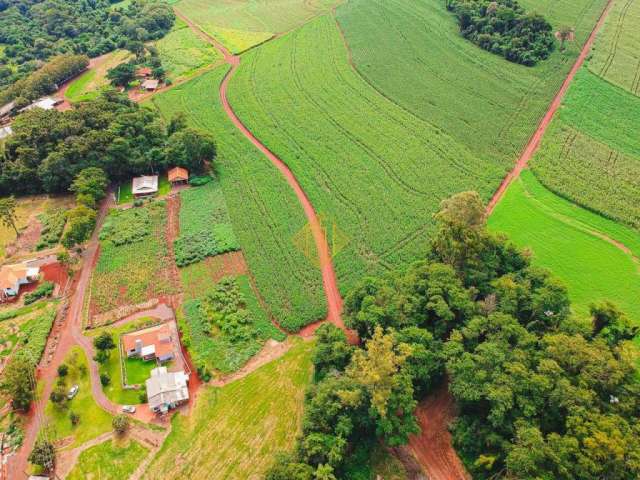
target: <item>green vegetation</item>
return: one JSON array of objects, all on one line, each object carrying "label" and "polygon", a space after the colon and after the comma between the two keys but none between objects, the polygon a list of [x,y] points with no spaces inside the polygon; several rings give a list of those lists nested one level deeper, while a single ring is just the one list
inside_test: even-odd
[{"label": "green vegetation", "polygon": [[207,257],[240,249],[238,245],[229,216],[223,192],[218,181],[211,181],[200,187],[194,187],[180,192],[180,234],[174,243],[176,264],[181,267],[200,261]]},{"label": "green vegetation", "polygon": [[455,13],[459,23],[461,34],[482,48],[491,52],[502,56],[510,61],[530,66],[534,65],[539,61],[548,58],[555,46],[555,42],[551,25],[540,15],[527,13],[515,0],[500,0],[493,2],[482,0],[463,1],[451,0],[447,2],[447,8]]},{"label": "green vegetation", "polygon": [[[134,199],[132,192],[132,177],[122,182],[118,187],[116,195],[118,205],[122,205],[132,203]],[[167,194],[171,191],[171,186],[165,173],[158,177],[158,196],[163,196]]]},{"label": "green vegetation", "polygon": [[270,312],[284,328],[295,330],[312,321],[324,317],[326,310],[322,289],[320,273],[303,253],[294,246],[292,240],[305,226],[306,222],[302,209],[288,184],[266,158],[246,140],[229,121],[221,106],[217,88],[228,67],[224,66],[202,75],[188,82],[153,97],[153,102],[167,122],[176,112],[184,112],[190,125],[212,132],[218,140],[218,154],[216,164],[220,183],[224,192],[234,231],[260,292],[266,303]]},{"label": "green vegetation", "polygon": [[39,250],[54,247],[59,243],[66,224],[66,211],[58,208],[56,209],[49,209],[37,216],[42,226],[40,233],[40,237],[36,245],[36,249]]},{"label": "green vegetation", "polygon": [[178,415],[173,417],[172,431],[145,473],[144,479],[174,479],[207,477],[212,480],[222,479],[260,477],[272,461],[274,452],[290,448],[299,429],[304,391],[311,379],[311,355],[314,344],[295,340],[295,344],[284,356],[265,365],[249,375],[222,388],[205,387],[200,393],[194,409],[189,417]]},{"label": "green vegetation", "polygon": [[[330,242],[335,252],[334,262],[341,290],[346,291],[362,276],[414,261],[425,249],[425,233],[433,228],[432,216],[442,198],[460,190],[478,189],[484,198],[488,198],[502,177],[503,170],[493,162],[484,160],[462,146],[440,129],[421,120],[382,96],[353,71],[348,61],[347,51],[333,18],[327,15],[316,19],[302,27],[243,56],[243,64],[230,84],[229,99],[239,117],[258,138],[290,167],[316,210],[324,217],[326,229],[337,234]],[[304,252],[310,237],[310,231],[302,231],[293,239]],[[315,246],[305,251],[313,261]]]},{"label": "green vegetation", "polygon": [[200,37],[190,28],[182,20],[178,19],[175,24],[171,32],[156,43],[160,58],[168,76],[174,82],[179,79],[188,78],[202,68],[213,63],[221,58],[221,56],[216,48],[212,45],[206,42]]},{"label": "green vegetation", "polygon": [[637,2],[616,0],[603,28],[599,34],[594,50],[593,56],[588,65],[590,70],[610,82],[621,87],[634,94],[640,95],[640,78],[638,74],[638,67],[640,60],[640,31],[637,26],[640,18],[640,6]]},{"label": "green vegetation", "polygon": [[106,72],[110,69],[121,63],[128,61],[131,57],[131,53],[125,50],[117,50],[109,54],[103,59],[98,59],[95,66],[81,75],[71,83],[65,93],[65,97],[72,102],[95,99],[99,95],[100,91],[107,87],[109,83],[106,77]]},{"label": "green vegetation", "polygon": [[640,296],[640,274],[637,263],[640,256],[640,234],[636,231],[578,207],[546,190],[529,171],[525,171],[519,180],[514,182],[501,202],[497,206],[488,223],[491,230],[506,233],[518,246],[530,248],[533,253],[532,263],[549,269],[566,284],[575,313],[584,319],[588,316],[590,302],[608,299],[616,304],[640,325],[640,306],[637,301]]},{"label": "green vegetation", "polygon": [[24,295],[24,304],[29,305],[42,298],[48,297],[52,295],[55,287],[54,283],[49,281],[45,281],[38,286],[35,290]]},{"label": "green vegetation", "polygon": [[[127,384],[132,385],[144,385],[146,381],[150,376],[150,371],[157,366],[155,361],[146,361],[139,358],[126,358],[124,362],[125,374],[126,374]],[[118,355],[116,352],[111,355]]]},{"label": "green vegetation", "polygon": [[[92,395],[87,360],[82,348],[76,346],[72,348],[64,362],[70,367],[67,375],[58,379],[58,385],[65,393],[73,385],[79,385],[78,394],[71,400],[64,400],[58,404],[48,401],[45,411],[50,423],[48,427],[52,438],[62,439],[73,435],[73,440],[67,448],[73,448],[106,432],[111,430],[111,416],[95,403]],[[71,410],[81,416],[77,425],[73,425],[69,418]]]},{"label": "green vegetation", "polygon": [[51,302],[47,304],[44,304],[33,313],[23,310],[20,311],[20,315],[24,315],[24,318],[17,317],[16,319],[3,325],[0,329],[3,335],[8,335],[2,340],[6,347],[0,354],[0,355],[5,356],[17,349],[27,351],[29,358],[33,358],[37,362],[40,358],[45,348],[47,339],[57,312],[57,302]]},{"label": "green vegetation", "polygon": [[166,226],[166,203],[162,201],[154,201],[142,207],[125,210],[112,210],[108,216],[100,234],[100,256],[92,277],[91,288],[91,305],[96,313],[103,313],[123,305],[140,303],[152,298],[175,291],[176,286],[172,284],[167,263],[168,253],[165,234]]},{"label": "green vegetation", "polygon": [[272,338],[282,341],[286,337],[272,324],[257,300],[246,275],[234,278],[226,278],[208,288],[207,291],[201,292],[199,298],[186,301],[183,306],[184,317],[179,322],[182,334],[182,342],[189,351],[199,373],[205,379],[211,376],[211,372],[230,373],[237,370],[259,351],[266,340]]},{"label": "green vegetation", "polygon": [[[337,19],[343,30],[358,72],[379,91],[421,119],[434,125],[472,151],[474,164],[478,157],[505,170],[510,168],[533,132],[567,73],[605,4],[604,0],[580,0],[559,3],[547,0],[524,0],[519,3],[527,10],[543,14],[555,29],[566,25],[575,28],[575,41],[568,43],[565,51],[555,51],[549,59],[531,68],[524,68],[478,48],[460,35],[454,18],[446,9],[445,2],[418,2],[410,0],[351,0],[337,8]],[[440,183],[439,169],[431,169],[430,185]],[[479,185],[473,187],[486,199],[483,189]],[[497,183],[492,183],[492,189],[497,188]]]},{"label": "green vegetation", "polygon": [[102,480],[117,480],[128,478],[148,453],[148,449],[144,447],[139,443],[133,440],[129,440],[125,442],[107,440],[107,441],[83,451],[80,455],[74,468],[67,477],[68,480],[81,480],[89,478],[98,478]]},{"label": "green vegetation", "polygon": [[297,0],[271,0],[267,2],[257,2],[249,0],[242,0],[230,2],[207,2],[200,0],[182,0],[177,6],[178,10],[198,24],[204,31],[215,37],[233,52],[239,53],[272,37],[273,35],[291,30],[320,13],[325,12],[338,3],[338,0],[315,0],[311,1]]}]

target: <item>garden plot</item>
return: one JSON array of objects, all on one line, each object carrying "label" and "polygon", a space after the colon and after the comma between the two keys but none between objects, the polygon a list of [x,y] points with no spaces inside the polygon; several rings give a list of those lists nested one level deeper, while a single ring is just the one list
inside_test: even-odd
[{"label": "garden plot", "polygon": [[127,478],[134,472],[140,463],[149,453],[148,449],[133,439],[122,440],[118,439],[110,439],[86,450],[81,453],[75,466],[66,478],[70,480],[83,480],[95,478],[102,480],[119,480]]},{"label": "garden plot", "polygon": [[165,201],[153,201],[142,207],[123,210],[111,210],[100,233],[100,253],[91,283],[91,292],[90,315],[102,314],[128,305],[139,304],[152,299],[172,294],[177,291],[177,279],[172,278],[166,238],[167,207]]}]

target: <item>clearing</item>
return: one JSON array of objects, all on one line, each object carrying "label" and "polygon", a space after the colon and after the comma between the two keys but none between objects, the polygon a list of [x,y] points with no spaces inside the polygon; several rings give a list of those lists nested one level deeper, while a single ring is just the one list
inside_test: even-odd
[{"label": "clearing", "polygon": [[89,100],[97,97],[101,89],[109,86],[109,81],[106,77],[107,71],[121,63],[128,61],[132,57],[131,53],[125,50],[117,50],[93,59],[91,61],[89,69],[70,83],[65,92],[65,97],[72,102],[78,102],[84,100]]},{"label": "clearing", "polygon": [[132,439],[122,440],[115,439],[103,442],[86,450],[81,453],[75,466],[65,479],[69,480],[97,479],[102,480],[119,480],[127,478],[133,473],[142,460],[148,453],[148,449]]}]

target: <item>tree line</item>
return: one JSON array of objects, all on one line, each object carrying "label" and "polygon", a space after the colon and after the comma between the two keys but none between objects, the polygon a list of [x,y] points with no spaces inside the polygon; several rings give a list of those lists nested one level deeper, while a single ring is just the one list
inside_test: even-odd
[{"label": "tree line", "polygon": [[533,13],[527,13],[516,0],[447,0],[447,8],[456,15],[462,35],[469,40],[486,50],[504,57],[509,61],[533,67],[538,61],[547,59],[556,46],[551,26],[543,16]]},{"label": "tree line", "polygon": [[477,194],[466,192],[444,202],[437,216],[438,228],[423,261],[379,278],[365,278],[345,299],[345,322],[359,333],[361,345],[350,346],[343,332],[330,324],[320,327],[314,359],[315,379],[306,394],[301,434],[293,451],[279,455],[265,478],[269,480],[301,480],[346,478],[360,446],[375,438],[387,446],[403,445],[420,429],[414,413],[418,400],[447,381],[460,413],[451,428],[455,447],[474,479],[529,478],[568,480],[635,479],[640,477],[640,385],[637,367],[638,353],[631,341],[638,332],[625,315],[607,301],[593,304],[590,322],[573,317],[565,286],[547,272],[531,265],[529,255],[513,246],[506,238],[487,232],[484,206]]},{"label": "tree line", "polygon": [[165,3],[145,0],[136,0],[123,7],[115,7],[107,0],[0,0],[0,53],[0,89],[8,86],[39,68],[43,62],[54,56],[64,54],[82,54],[93,57],[121,48],[125,48],[128,42],[135,41],[144,42],[159,39],[172,28],[175,18],[172,8]]}]

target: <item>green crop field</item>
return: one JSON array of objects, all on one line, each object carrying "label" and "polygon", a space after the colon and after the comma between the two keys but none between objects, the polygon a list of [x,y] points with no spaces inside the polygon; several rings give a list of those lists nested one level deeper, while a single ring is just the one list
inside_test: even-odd
[{"label": "green crop field", "polygon": [[640,3],[632,0],[617,0],[614,5],[599,36],[595,46],[592,59],[589,63],[589,69],[598,75],[640,97]]},{"label": "green crop field", "polygon": [[196,23],[205,31],[215,37],[231,50],[236,53],[241,52],[270,38],[274,35],[293,29],[318,14],[334,6],[340,0],[222,0],[213,2],[205,0],[182,0],[176,6],[179,11]]},{"label": "green crop field", "polygon": [[300,425],[304,393],[311,380],[313,344],[296,340],[295,345],[282,357],[265,365],[249,375],[222,388],[205,387],[198,396],[195,407],[190,416],[174,415],[172,426],[172,431],[145,473],[143,479],[182,479],[186,478],[229,479],[262,478],[265,470],[272,463],[275,453],[287,450],[293,446]]},{"label": "green crop field", "polygon": [[109,440],[86,450],[81,453],[74,468],[66,478],[69,480],[97,479],[104,480],[118,480],[128,478],[135,470],[139,464],[148,453],[148,449],[144,447],[139,443],[133,440],[121,441]]},{"label": "green crop field", "polygon": [[42,355],[50,331],[57,312],[58,301],[49,302],[41,301],[27,306],[8,310],[2,310],[0,316],[0,358],[7,357],[21,351],[26,352],[28,357],[38,361]]},{"label": "green crop field", "polygon": [[622,89],[594,75],[585,67],[579,74],[570,89],[560,111],[547,132],[537,153],[532,162],[533,171],[545,186],[580,205],[636,228],[640,226],[640,124],[640,99]]},{"label": "green crop field", "polygon": [[165,234],[166,222],[166,203],[162,201],[154,201],[143,207],[112,211],[107,218],[100,234],[100,255],[91,281],[91,313],[103,313],[123,305],[140,303],[163,294],[172,293],[175,289],[167,267],[167,247]]},{"label": "green crop field", "polygon": [[[533,255],[533,263],[549,269],[567,285],[574,310],[580,316],[587,317],[590,302],[606,299],[613,301],[629,315],[635,322],[640,323],[640,305],[637,300],[640,296],[640,233],[581,208],[555,195],[543,187],[530,171],[525,171],[517,181],[513,183],[489,220],[489,225],[492,230],[506,233],[518,246],[531,248]],[[615,243],[622,243],[624,248]]]},{"label": "green crop field", "polygon": [[432,217],[442,199],[462,190],[476,189],[487,199],[503,176],[504,170],[494,162],[484,160],[459,144],[439,128],[421,120],[382,96],[358,76],[349,65],[347,52],[333,16],[327,15],[309,22],[304,27],[245,54],[242,65],[230,83],[229,98],[239,117],[269,149],[276,153],[290,167],[330,231],[337,230],[341,241],[336,245],[334,261],[341,289],[344,293],[362,276],[415,260],[424,253]]},{"label": "green crop field", "polygon": [[167,73],[168,78],[174,81],[190,77],[203,67],[210,65],[221,59],[221,56],[217,49],[210,44],[206,42],[200,37],[180,19],[176,19],[175,24],[171,32],[157,42],[156,44],[163,66]]},{"label": "green crop field", "polygon": [[121,63],[128,61],[132,54],[125,50],[117,50],[98,58],[95,66],[81,75],[71,83],[65,93],[65,97],[69,100],[73,102],[95,98],[101,89],[109,86],[109,82],[106,76],[107,71]]},{"label": "green crop field", "polygon": [[216,167],[226,199],[234,231],[259,290],[271,313],[284,328],[294,330],[325,315],[326,305],[322,288],[320,272],[295,245],[293,240],[298,232],[304,229],[306,221],[301,207],[292,190],[274,166],[256,149],[252,146],[230,122],[222,109],[219,98],[218,87],[227,69],[226,65],[206,73],[188,82],[153,97],[153,103],[167,120],[176,112],[184,112],[193,126],[207,130],[216,136],[218,147]]},{"label": "green crop field", "polygon": [[365,79],[381,92],[415,115],[436,126],[472,151],[477,156],[505,169],[511,166],[523,148],[559,87],[606,2],[602,0],[575,0],[564,2],[531,0],[521,2],[524,7],[544,14],[554,27],[568,25],[576,29],[576,41],[569,43],[566,52],[555,51],[550,58],[534,67],[527,67],[511,63],[478,47],[461,36],[455,17],[445,9],[446,2],[402,0],[351,0],[337,8],[337,18],[350,48],[355,66]]},{"label": "green crop field", "polygon": [[176,264],[181,267],[200,261],[206,257],[237,250],[239,246],[232,227],[223,193],[218,181],[214,180],[202,186],[189,188],[180,192],[180,212],[179,216],[180,230],[179,236],[174,243],[176,260]]}]

